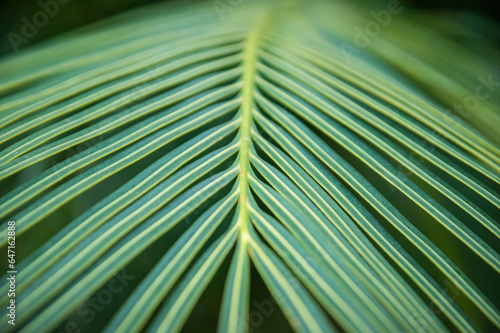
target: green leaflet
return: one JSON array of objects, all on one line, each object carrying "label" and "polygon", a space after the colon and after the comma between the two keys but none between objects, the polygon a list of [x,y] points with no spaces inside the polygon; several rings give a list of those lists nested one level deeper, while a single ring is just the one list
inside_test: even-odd
[{"label": "green leaflet", "polygon": [[127,301],[113,320],[106,328],[109,332],[124,331],[128,332],[135,331],[139,331],[146,322],[147,318],[144,313],[152,313],[172,286],[176,279],[187,266],[196,254],[196,251],[200,249],[212,234],[235,203],[238,192],[237,190],[230,193],[224,201],[213,206],[192,225],[164,256],[161,261],[150,274],[141,285]]},{"label": "green leaflet", "polygon": [[55,261],[65,254],[98,227],[129,204],[137,200],[143,194],[159,183],[191,159],[196,157],[223,136],[234,130],[238,122],[236,121],[214,129],[209,133],[203,133],[184,144],[163,157],[112,194],[68,225],[57,235],[51,239],[55,244],[47,244],[21,263],[19,269],[22,282],[17,289],[21,289],[38,275],[37,269],[46,269],[50,267],[50,263]]},{"label": "green leaflet", "polygon": [[[219,332],[247,332],[256,329],[251,322],[252,268],[256,269],[291,328],[298,332],[368,331],[379,332],[470,332],[500,329],[498,302],[490,287],[500,274],[499,240],[500,236],[500,149],[490,130],[499,125],[494,101],[500,101],[498,91],[469,119],[456,120],[447,111],[454,99],[473,90],[471,83],[484,68],[473,53],[417,23],[402,17],[358,57],[345,53],[354,26],[366,23],[369,5],[331,1],[272,1],[247,2],[222,13],[216,3],[160,4],[127,13],[0,61],[0,179],[5,187],[0,202],[2,231],[10,220],[16,221],[16,244],[30,244],[29,237],[40,237],[16,266],[18,273],[16,303],[19,307],[15,329],[24,332],[56,330],[123,268],[135,270],[134,289],[99,313],[99,326],[107,332],[181,332],[210,282],[222,297],[216,316]],[[0,316],[6,318],[9,282],[4,278],[0,284]],[[165,248],[156,261],[137,262],[146,252]],[[424,89],[434,80],[442,85],[433,88],[443,95],[436,101]],[[418,48],[394,28],[399,27],[424,44]],[[429,218],[444,241],[437,240],[422,220]],[[15,331],[6,321],[1,321],[0,331]],[[228,263],[224,280],[213,278]],[[7,245],[7,233],[1,233],[0,244]],[[404,63],[411,58],[416,68]]]},{"label": "green leaflet", "polygon": [[250,259],[246,248],[246,244],[240,240],[237,245],[231,264],[230,269],[228,273],[223,296],[223,301],[219,318],[218,332],[246,332],[249,330],[248,325],[249,321],[250,285]]}]

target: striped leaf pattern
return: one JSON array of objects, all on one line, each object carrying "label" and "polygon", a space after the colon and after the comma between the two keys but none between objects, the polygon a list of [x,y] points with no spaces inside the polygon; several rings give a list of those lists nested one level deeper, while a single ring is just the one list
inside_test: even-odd
[{"label": "striped leaf pattern", "polygon": [[[0,62],[0,179],[4,188],[0,203],[2,230],[6,230],[9,219],[15,221],[19,248],[28,236],[39,235],[17,266],[16,327],[0,321],[0,331],[42,332],[54,330],[120,271],[161,247],[162,251],[134,283],[134,290],[116,304],[104,332],[179,332],[216,274],[228,263],[218,316],[218,332],[248,332],[250,328],[251,270],[255,268],[292,329],[297,332],[437,332],[500,329],[499,294],[486,284],[499,280],[500,150],[490,131],[477,125],[489,120],[496,125],[498,110],[490,100],[473,124],[450,116],[446,103],[467,91],[477,63],[457,54],[458,73],[432,63],[461,47],[426,29],[414,37],[429,40],[428,53],[415,50],[394,31],[420,27],[402,17],[370,48],[351,60],[341,41],[349,41],[349,29],[361,21],[366,7],[318,1],[271,1],[236,4],[228,10],[214,2],[191,5],[162,5],[133,11],[73,33]],[[0,282],[1,317],[6,316],[8,282]],[[435,81],[443,99],[437,100],[420,88]],[[2,248],[8,243],[3,231],[0,237]],[[454,48],[445,48],[439,37]]]}]

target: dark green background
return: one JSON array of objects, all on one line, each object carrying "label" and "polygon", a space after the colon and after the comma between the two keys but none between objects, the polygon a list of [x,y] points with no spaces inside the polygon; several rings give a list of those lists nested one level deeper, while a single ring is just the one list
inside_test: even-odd
[{"label": "dark green background", "polygon": [[[67,4],[61,5],[59,13],[49,20],[46,26],[40,29],[35,37],[29,40],[28,45],[19,48],[32,46],[47,38],[57,35],[127,10],[150,3],[158,2],[162,0],[70,0]],[[9,32],[19,33],[23,25],[22,18],[26,16],[29,20],[40,9],[39,0],[2,0],[0,4],[0,58],[14,51],[7,36]],[[399,0],[403,3],[406,3],[409,7],[433,12],[439,12],[447,16],[450,11],[460,11],[471,12],[487,16],[494,21],[500,21],[500,13],[497,1],[485,0],[474,1],[462,0],[455,1],[451,0]],[[484,27],[484,21],[480,22],[468,16],[462,19],[464,24]],[[484,33],[491,32],[486,26]],[[192,0],[177,0],[182,3]],[[370,0],[371,5],[376,1]],[[492,36],[498,38],[494,32]],[[46,2],[51,0],[40,0]]]},{"label": "dark green background", "polygon": [[[29,48],[51,37],[133,8],[159,1],[155,0],[69,0],[68,4],[60,5],[59,13],[49,20],[46,26],[40,28],[37,34],[25,47]],[[116,296],[106,309],[96,314],[96,318],[89,323],[76,313],[59,327],[55,332],[73,332],[68,323],[76,323],[81,332],[97,332],[105,325],[116,308],[142,279],[145,274],[166,250],[165,244],[170,244],[183,230],[182,228],[170,233],[145,252],[127,267],[127,273],[136,276],[124,292]],[[498,41],[497,30],[488,28],[487,20],[482,19],[480,15],[485,15],[493,21],[499,21],[500,14],[496,9],[496,1],[456,1],[400,0],[411,8],[444,14],[446,16],[457,10],[467,13],[475,13],[479,15],[473,20],[473,16],[453,16],[462,23],[482,31]],[[217,321],[217,313],[220,306],[222,287],[229,263],[227,259],[223,267],[206,290],[183,331],[198,332],[214,331]],[[29,19],[41,9],[38,0],[7,0],[0,3],[0,57],[8,55],[14,51],[7,37],[9,32],[20,34],[23,16]],[[78,197],[78,202],[71,206],[73,210],[61,210],[61,214],[67,214],[67,216],[53,216],[50,224],[53,230],[44,230],[50,234],[60,227],[59,223],[70,220],[93,204],[98,198],[89,194]],[[256,311],[256,305],[271,299],[268,291],[257,273],[252,269],[251,305],[250,312]],[[280,310],[274,305],[274,312],[253,332],[276,332],[288,327]],[[23,239],[31,240],[30,244],[20,249],[20,259],[39,245],[38,243],[45,241],[46,237],[40,237],[41,229],[34,229],[32,233],[27,233]],[[125,177],[127,170],[99,186],[100,195],[104,196],[109,191],[117,187]],[[493,285],[492,281],[481,281],[484,277],[479,269],[473,275],[491,289]],[[374,174],[369,178],[378,188],[387,185],[376,179]],[[433,227],[434,237],[444,243],[446,239]],[[457,256],[467,257],[468,253],[456,253]],[[400,200],[399,205],[413,206]],[[416,215],[419,213],[407,211],[404,213]],[[376,7],[373,0],[365,1]],[[395,194],[391,201],[400,199]],[[431,225],[422,227],[432,229]],[[381,191],[388,192],[383,187]],[[365,176],[369,170],[364,171]]]}]

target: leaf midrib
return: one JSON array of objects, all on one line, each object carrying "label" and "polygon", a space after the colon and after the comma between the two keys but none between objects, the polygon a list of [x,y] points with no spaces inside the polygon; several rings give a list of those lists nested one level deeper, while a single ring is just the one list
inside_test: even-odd
[{"label": "leaf midrib", "polygon": [[240,142],[239,163],[239,176],[240,204],[241,208],[239,212],[238,223],[240,227],[240,232],[241,240],[246,244],[250,236],[248,229],[249,218],[248,207],[248,195],[249,187],[248,174],[250,162],[251,134],[251,129],[253,121],[253,117],[252,113],[254,100],[255,81],[257,69],[257,57],[258,45],[261,39],[263,32],[269,21],[269,12],[264,12],[261,16],[255,27],[250,33],[245,43],[244,50],[243,69],[243,82],[241,112]]}]

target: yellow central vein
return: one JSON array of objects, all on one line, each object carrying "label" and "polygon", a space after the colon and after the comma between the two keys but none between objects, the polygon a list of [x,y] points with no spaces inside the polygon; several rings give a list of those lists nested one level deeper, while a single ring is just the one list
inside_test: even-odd
[{"label": "yellow central vein", "polygon": [[248,37],[245,44],[243,66],[244,70],[243,75],[242,102],[241,108],[242,114],[242,119],[240,133],[240,153],[239,166],[240,170],[239,181],[240,203],[239,221],[242,240],[245,244],[249,238],[248,230],[248,193],[249,189],[248,180],[248,175],[250,160],[250,150],[252,142],[251,137],[251,129],[253,118],[252,113],[254,98],[255,81],[258,45],[263,31],[269,17],[269,13],[264,13],[257,24]]}]

